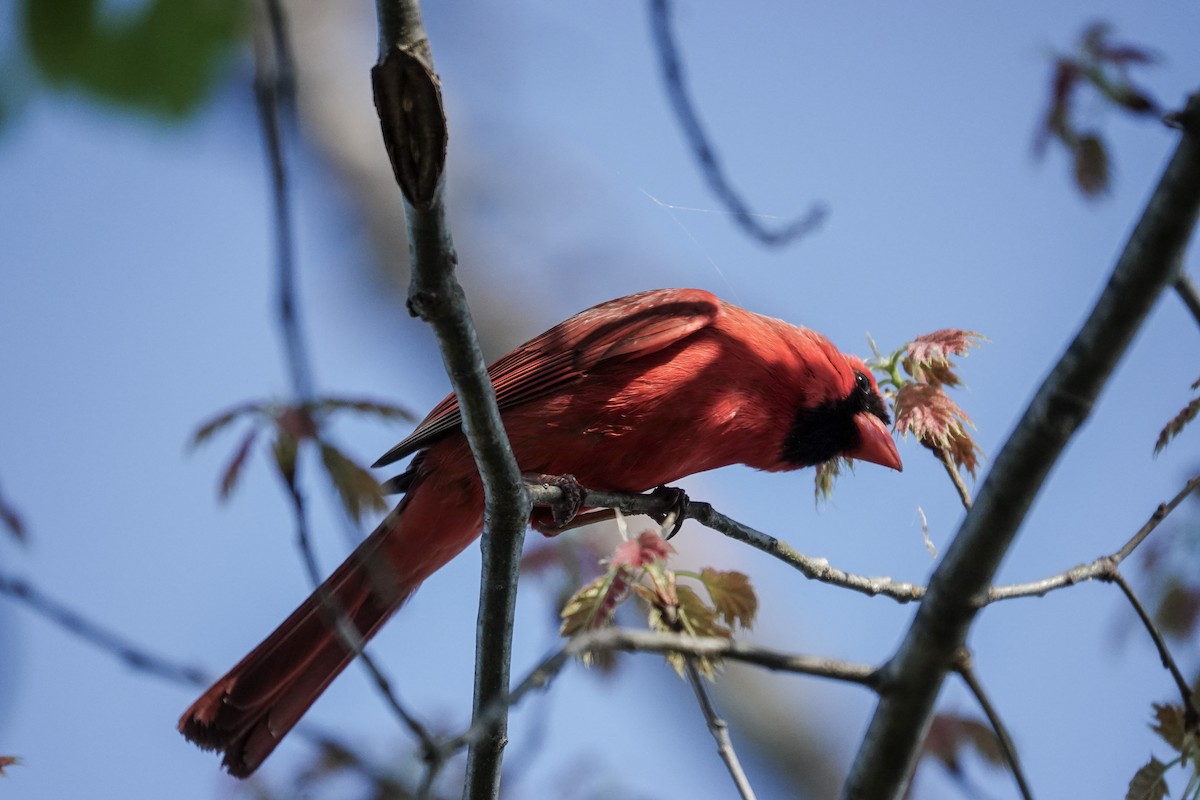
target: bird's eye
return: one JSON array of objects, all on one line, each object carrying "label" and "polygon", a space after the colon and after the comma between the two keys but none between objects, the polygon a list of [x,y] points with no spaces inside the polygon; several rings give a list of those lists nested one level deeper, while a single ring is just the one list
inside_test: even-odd
[{"label": "bird's eye", "polygon": [[862,371],[856,371],[855,374],[857,388],[864,393],[868,393],[871,391],[871,387],[869,379]]}]

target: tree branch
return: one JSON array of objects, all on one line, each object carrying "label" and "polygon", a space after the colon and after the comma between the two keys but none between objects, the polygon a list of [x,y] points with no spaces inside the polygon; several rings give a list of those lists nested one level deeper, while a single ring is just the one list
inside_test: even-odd
[{"label": "tree branch", "polygon": [[1181,270],[1174,284],[1176,291],[1196,322],[1200,325],[1200,290],[1186,273]]},{"label": "tree branch", "polygon": [[1024,800],[1032,800],[1033,794],[1020,763],[1015,745],[1008,731],[986,693],[974,670],[973,659],[969,651],[964,648],[960,650],[956,663],[955,669],[973,694],[995,732],[1003,754],[1008,764]]},{"label": "tree branch", "polygon": [[726,722],[718,714],[703,679],[693,659],[687,659],[686,664],[687,678],[695,694],[708,728],[716,742],[719,756],[725,764],[743,800],[756,800],[756,796],[742,767],[731,740]]},{"label": "tree branch", "polygon": [[[531,506],[504,431],[464,294],[455,277],[456,257],[441,197],[446,146],[446,123],[429,46],[416,0],[377,0],[380,40],[379,61],[372,71],[372,82],[384,140],[406,202],[412,276],[408,301],[409,310],[432,326],[462,412],[462,426],[479,469],[485,493],[487,526],[482,539],[483,566],[478,624],[473,715],[478,719],[496,698],[506,696],[509,691],[511,642],[520,554]],[[507,714],[502,712],[490,725],[490,735],[470,748],[465,798],[492,798],[498,796],[503,748],[506,744]]]},{"label": "tree branch", "polygon": [[974,599],[985,591],[1048,474],[1071,437],[1086,418],[1098,394],[1162,290],[1174,281],[1181,254],[1194,228],[1200,203],[1200,94],[1189,99],[1186,131],[1148,206],[1125,247],[1105,289],[1077,336],[1049,375],[997,457],[959,531],[933,575],[927,593],[902,644],[885,669],[884,689],[843,790],[843,797],[858,800],[897,797],[913,772],[937,696],[957,649],[962,647],[979,606]]},{"label": "tree branch", "polygon": [[813,231],[823,222],[826,212],[822,205],[815,205],[802,216],[776,229],[768,229],[758,220],[762,215],[752,213],[745,201],[731,185],[722,168],[714,148],[705,131],[686,88],[683,70],[671,25],[669,0],[650,0],[651,25],[666,89],[680,126],[707,183],[720,202],[728,209],[737,223],[748,235],[766,245],[784,245]]}]

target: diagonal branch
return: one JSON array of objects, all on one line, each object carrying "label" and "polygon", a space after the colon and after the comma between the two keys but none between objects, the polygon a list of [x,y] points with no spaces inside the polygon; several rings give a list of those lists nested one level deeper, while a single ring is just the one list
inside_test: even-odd
[{"label": "diagonal branch", "polygon": [[1015,745],[1007,729],[979,680],[974,668],[973,659],[970,652],[964,648],[959,652],[956,662],[955,669],[976,699],[992,727],[1004,757],[1008,764],[1024,800],[1032,800],[1033,795],[1026,776],[1021,766]]},{"label": "diagonal branch", "polygon": [[756,800],[756,795],[742,767],[731,740],[726,721],[719,716],[699,670],[693,659],[688,659],[686,665],[688,682],[692,687],[708,727],[717,745],[719,755],[726,766],[742,800]]},{"label": "diagonal branch", "polygon": [[652,29],[667,92],[680,125],[704,177],[712,191],[731,213],[738,224],[746,233],[763,244],[775,246],[786,244],[814,231],[824,219],[826,212],[823,206],[815,205],[802,216],[776,229],[767,228],[759,221],[760,215],[752,213],[745,201],[733,187],[724,173],[714,148],[705,131],[686,88],[682,66],[670,19],[670,0],[650,0],[650,8]]},{"label": "diagonal branch", "polygon": [[1097,397],[1157,298],[1175,279],[1182,252],[1192,234],[1200,207],[1200,94],[1189,98],[1184,135],[1143,215],[1125,247],[1105,289],[1079,333],[1041,387],[997,457],[959,531],[934,574],[905,639],[885,669],[885,688],[843,789],[843,797],[858,800],[898,797],[915,767],[920,742],[929,725],[936,697],[979,608],[974,599],[986,590],[1050,470],[1089,413]]},{"label": "diagonal branch", "polygon": [[[442,198],[442,174],[446,153],[446,123],[437,79],[417,0],[377,0],[380,41],[379,63],[372,69],[372,82],[384,140],[406,203],[412,275],[408,301],[409,310],[429,324],[435,333],[448,374],[462,411],[464,432],[480,472],[485,494],[486,529],[481,542],[483,557],[478,624],[474,697],[474,718],[509,691],[512,634],[521,548],[531,507],[501,421],[465,296],[454,274],[456,258]],[[501,712],[489,726],[489,735],[472,746],[468,758],[465,798],[493,798],[499,794],[502,754],[506,742],[507,714]]]}]

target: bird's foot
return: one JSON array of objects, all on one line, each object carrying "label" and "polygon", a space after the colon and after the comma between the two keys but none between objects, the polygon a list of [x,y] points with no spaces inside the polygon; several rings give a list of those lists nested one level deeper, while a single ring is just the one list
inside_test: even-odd
[{"label": "bird's foot", "polygon": [[650,493],[651,497],[661,500],[664,504],[664,511],[648,514],[661,525],[666,525],[669,519],[672,523],[671,531],[665,538],[670,539],[678,533],[685,519],[688,506],[690,501],[685,491],[676,487],[669,487],[664,485],[656,488]]}]

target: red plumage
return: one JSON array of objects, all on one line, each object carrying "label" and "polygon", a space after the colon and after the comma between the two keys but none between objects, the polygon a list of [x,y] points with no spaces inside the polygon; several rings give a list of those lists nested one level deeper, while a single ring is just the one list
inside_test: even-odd
[{"label": "red plumage", "polygon": [[[768,471],[796,469],[840,456],[863,459],[899,470],[902,464],[886,426],[887,414],[870,371],[855,357],[842,354],[821,334],[741,309],[698,289],[672,289],[644,292],[604,303],[578,314],[508,354],[488,368],[517,463],[524,472],[574,476],[583,487],[638,493],[698,472],[737,463]],[[420,584],[481,535],[484,495],[453,394],[433,409],[412,434],[382,457],[376,467],[418,453],[398,484],[408,492],[401,502],[309,599],[184,713],[178,728],[201,747],[224,751],[224,765],[239,778],[251,774],[351,659],[330,628],[319,597],[327,591],[367,640]]]}]

